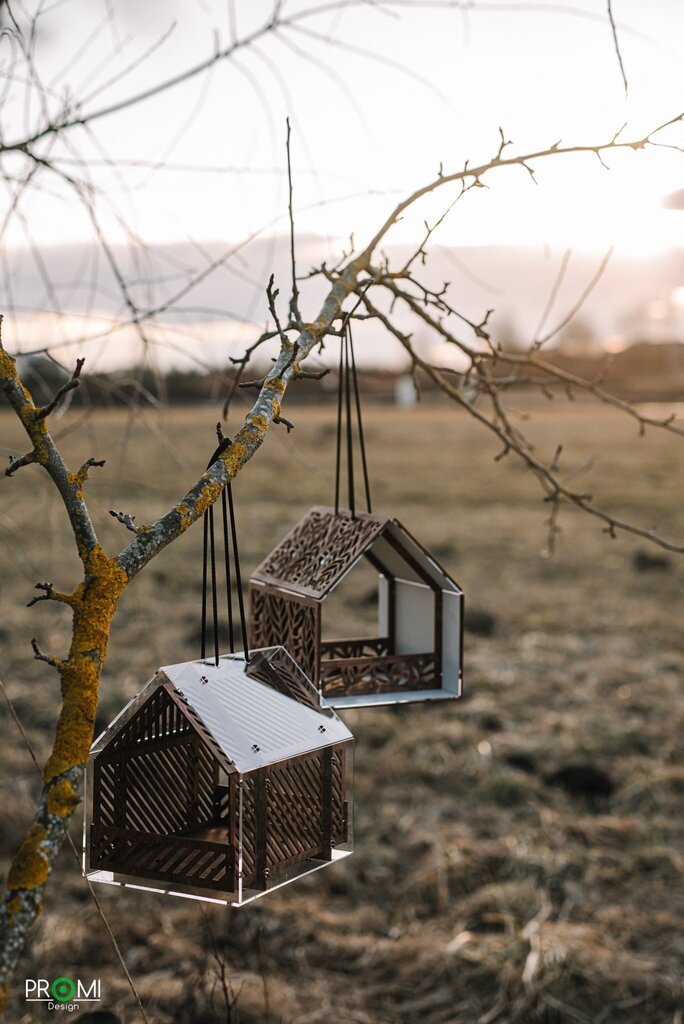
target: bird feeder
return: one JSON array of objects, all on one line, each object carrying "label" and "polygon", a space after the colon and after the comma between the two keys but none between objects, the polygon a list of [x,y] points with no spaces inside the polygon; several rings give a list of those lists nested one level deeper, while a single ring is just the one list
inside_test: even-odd
[{"label": "bird feeder", "polygon": [[352,735],[332,710],[320,705],[318,692],[285,650],[281,646],[237,654],[167,666],[160,669],[94,743],[89,760],[84,845],[84,871],[91,880],[240,905],[298,877],[329,864],[351,853],[350,803]]},{"label": "bird feeder", "polygon": [[[250,580],[252,645],[283,644],[304,671],[319,686],[321,698],[335,708],[457,698],[461,694],[463,630],[463,592],[437,561],[398,521],[390,516],[314,507],[260,564]],[[378,571],[378,622],[377,637],[322,640],[325,601],[363,558]]]}]

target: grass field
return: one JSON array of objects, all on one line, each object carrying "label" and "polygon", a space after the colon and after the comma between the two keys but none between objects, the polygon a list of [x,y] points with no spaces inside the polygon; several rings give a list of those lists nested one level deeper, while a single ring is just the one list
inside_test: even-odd
[{"label": "grass field", "polygon": [[[256,1024],[682,1024],[682,911],[682,680],[684,665],[681,601],[684,561],[680,555],[652,563],[638,552],[659,553],[641,541],[607,538],[598,521],[567,510],[555,557],[546,557],[545,507],[533,479],[510,458],[495,464],[496,445],[473,423],[449,408],[371,409],[366,416],[375,508],[395,515],[432,550],[464,588],[471,617],[466,639],[466,696],[457,704],[352,712],[345,717],[355,736],[355,855],[240,911],[100,887],[97,892],[153,1024],[208,1024],[217,1020]],[[46,604],[25,610],[34,582],[50,579],[62,590],[76,583],[78,567],[62,511],[46,478],[30,467],[0,486],[1,676],[40,758],[45,755],[58,704],[57,676],[30,656],[30,637],[57,655],[64,649],[69,624],[62,609]],[[142,524],[167,509],[199,473],[213,448],[215,409],[147,413],[132,423],[122,412],[101,412],[87,422],[69,412],[53,427],[75,467],[90,456],[108,459],[105,469],[92,471],[88,494],[102,541],[110,552],[127,542],[127,532],[106,514],[110,507],[134,514]],[[527,427],[548,455],[563,441],[567,472],[593,460],[580,485],[610,510],[684,540],[683,443],[653,433],[639,440],[632,422],[583,405],[537,409]],[[160,664],[198,657],[201,531],[195,528],[153,562],[123,597],[103,678],[99,725],[104,725]],[[247,573],[310,505],[331,500],[334,433],[332,409],[294,409],[295,432],[275,432],[235,484],[243,561]],[[141,1020],[109,939],[71,853],[65,850],[19,975],[8,1019],[19,1024],[51,1018],[27,1008],[22,995],[24,977],[101,977],[104,1006],[128,1024]],[[0,856],[8,858],[30,819],[37,790],[36,772],[6,708],[2,705]],[[341,635],[367,627],[369,577],[363,573],[336,605],[334,625]],[[26,450],[15,421],[2,412],[0,438],[4,454]],[[236,1003],[229,1015],[220,982],[221,963]]]}]

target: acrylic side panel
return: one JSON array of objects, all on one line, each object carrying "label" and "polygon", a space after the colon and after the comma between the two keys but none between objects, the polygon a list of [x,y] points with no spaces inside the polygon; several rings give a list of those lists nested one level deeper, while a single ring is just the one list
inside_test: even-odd
[{"label": "acrylic side panel", "polygon": [[409,582],[399,578],[395,582],[395,635],[396,654],[410,654],[434,651],[435,602],[433,591],[425,585]]},{"label": "acrylic side panel", "polygon": [[442,627],[443,687],[460,697],[462,688],[463,608],[464,601],[462,593],[443,592],[442,618]]},{"label": "acrylic side panel", "polygon": [[378,580],[378,636],[383,637],[390,637],[390,600],[391,586],[390,581],[385,575],[379,575]]}]

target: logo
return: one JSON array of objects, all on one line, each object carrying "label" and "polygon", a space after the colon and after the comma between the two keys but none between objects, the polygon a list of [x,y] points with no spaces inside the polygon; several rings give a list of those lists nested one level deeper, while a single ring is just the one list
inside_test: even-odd
[{"label": "logo", "polygon": [[39,1002],[47,1004],[47,1008],[53,1010],[71,1011],[80,1009],[80,1002],[101,1002],[101,979],[95,979],[87,983],[78,979],[74,980],[66,976],[60,976],[51,981],[43,978],[25,980],[25,998],[27,1002]]}]

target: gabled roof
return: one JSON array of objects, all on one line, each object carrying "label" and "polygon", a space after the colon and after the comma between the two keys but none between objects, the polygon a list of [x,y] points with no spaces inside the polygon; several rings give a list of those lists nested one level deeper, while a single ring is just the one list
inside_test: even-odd
[{"label": "gabled roof", "polygon": [[361,557],[366,556],[383,574],[399,579],[405,579],[460,593],[460,588],[429,552],[418,543],[399,521],[391,517],[359,512],[353,518],[349,511],[317,506],[311,509],[293,529],[272,551],[253,573],[250,581],[279,587],[297,594],[319,600],[324,600]]},{"label": "gabled roof", "polygon": [[122,727],[134,712],[161,686],[171,687],[182,699],[177,705],[182,708],[187,705],[188,717],[210,748],[216,747],[230,765],[242,773],[337,743],[352,739],[352,735],[332,710],[318,705],[317,691],[281,646],[252,652],[247,664],[242,653],[220,657],[218,666],[211,660],[188,662],[163,667],[93,746],[100,751],[108,742],[108,733],[118,731],[118,722]]}]

